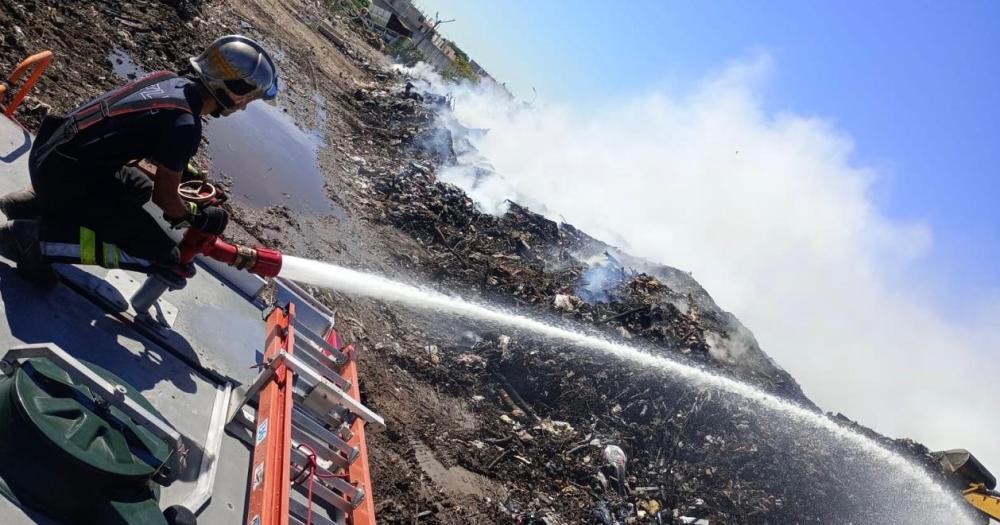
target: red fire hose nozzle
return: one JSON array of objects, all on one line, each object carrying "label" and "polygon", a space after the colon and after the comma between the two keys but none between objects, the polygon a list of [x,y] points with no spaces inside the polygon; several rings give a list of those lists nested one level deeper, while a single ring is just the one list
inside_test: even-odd
[{"label": "red fire hose nozzle", "polygon": [[187,264],[193,261],[194,255],[201,254],[239,269],[264,277],[276,277],[280,271],[282,263],[282,255],[279,251],[262,247],[251,248],[246,246],[227,243],[217,236],[205,233],[190,227],[186,232],[180,244],[180,264]]}]

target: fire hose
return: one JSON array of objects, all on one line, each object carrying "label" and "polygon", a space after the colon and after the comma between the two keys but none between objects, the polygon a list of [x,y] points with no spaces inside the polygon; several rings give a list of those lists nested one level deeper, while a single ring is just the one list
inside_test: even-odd
[{"label": "fire hose", "polygon": [[[136,312],[146,313],[162,294],[168,290],[177,290],[185,287],[187,278],[193,275],[192,263],[197,255],[203,255],[228,265],[266,278],[275,277],[279,274],[282,264],[282,255],[280,251],[263,247],[251,247],[227,242],[218,235],[207,233],[191,226],[186,231],[179,245],[180,252],[179,263],[173,272],[161,273],[153,273],[129,300]],[[218,205],[225,201],[226,197],[211,184],[203,181],[189,181],[182,184],[178,190],[182,199],[196,204],[200,207]]]},{"label": "fire hose", "polygon": [[281,269],[282,255],[279,251],[263,247],[250,247],[242,245],[229,243],[217,236],[203,232],[194,228],[188,228],[180,244],[180,262],[183,267],[192,262],[195,256],[200,254],[234,267],[264,277],[276,277]]},{"label": "fire hose", "polygon": [[[263,247],[251,247],[226,242],[217,235],[209,234],[192,227],[187,230],[179,246],[181,268],[193,262],[195,256],[200,254],[234,267],[264,277],[276,277],[281,269],[282,255],[279,251]],[[189,181],[182,184],[178,190],[182,199],[203,206],[220,205],[226,198],[210,183],[202,181]]]}]

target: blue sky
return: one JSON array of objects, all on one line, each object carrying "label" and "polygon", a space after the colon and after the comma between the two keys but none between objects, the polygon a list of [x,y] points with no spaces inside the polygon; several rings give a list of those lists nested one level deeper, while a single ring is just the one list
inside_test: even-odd
[{"label": "blue sky", "polygon": [[787,111],[823,118],[854,141],[854,161],[879,171],[874,200],[888,218],[928,223],[935,237],[932,252],[916,269],[957,304],[969,289],[1000,291],[1000,213],[996,204],[1000,187],[1000,2],[686,2],[526,1],[417,0],[428,14],[440,11],[442,19],[458,19],[439,28],[522,98],[531,101],[535,87],[541,99],[569,104],[580,109],[618,97],[637,96],[655,89],[682,94],[730,62],[766,53],[775,64],[763,91],[764,107],[773,112]]}]

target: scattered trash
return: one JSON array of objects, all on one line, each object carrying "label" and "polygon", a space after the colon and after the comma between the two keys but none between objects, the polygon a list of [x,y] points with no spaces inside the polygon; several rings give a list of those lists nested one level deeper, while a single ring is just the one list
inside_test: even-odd
[{"label": "scattered trash", "polygon": [[428,358],[432,364],[436,365],[441,363],[441,358],[440,354],[439,349],[436,345],[429,345],[425,347]]},{"label": "scattered trash", "polygon": [[596,524],[601,525],[617,525],[618,522],[612,515],[604,501],[598,501],[591,512],[593,518]]},{"label": "scattered trash", "polygon": [[649,499],[651,500],[641,501],[639,504],[640,508],[650,515],[654,515],[658,513],[661,507],[660,503],[654,499]]},{"label": "scattered trash", "polygon": [[554,421],[547,419],[541,421],[538,427],[548,433],[554,436],[561,436],[572,435],[574,432],[572,425],[567,422],[561,421]]},{"label": "scattered trash", "polygon": [[620,496],[625,496],[628,494],[627,478],[626,467],[627,459],[623,450],[616,445],[609,445],[604,448],[603,455],[605,465],[613,470],[613,478],[615,487]]},{"label": "scattered trash", "polygon": [[563,311],[570,312],[574,311],[576,308],[572,297],[568,295],[564,294],[557,294],[554,299],[554,304],[555,308]]},{"label": "scattered trash", "polygon": [[604,450],[603,453],[606,464],[612,466],[624,476],[625,468],[627,460],[626,456],[623,450],[616,445],[607,445]]}]

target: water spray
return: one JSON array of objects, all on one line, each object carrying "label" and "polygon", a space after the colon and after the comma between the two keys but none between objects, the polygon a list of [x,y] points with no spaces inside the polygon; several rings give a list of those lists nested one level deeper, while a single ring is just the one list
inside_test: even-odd
[{"label": "water spray", "polygon": [[919,466],[871,439],[838,424],[828,418],[741,382],[689,366],[665,357],[654,355],[636,347],[544,323],[537,320],[470,302],[435,291],[398,282],[376,275],[364,273],[339,266],[285,255],[281,272],[282,277],[359,296],[364,296],[423,309],[429,309],[492,322],[529,331],[548,338],[602,351],[628,361],[668,372],[679,378],[704,387],[715,388],[750,400],[772,411],[827,432],[837,439],[873,456],[894,469],[911,484],[924,488],[931,500],[951,513],[951,519],[961,523],[971,523],[966,517],[966,510],[951,492],[940,486]]}]

